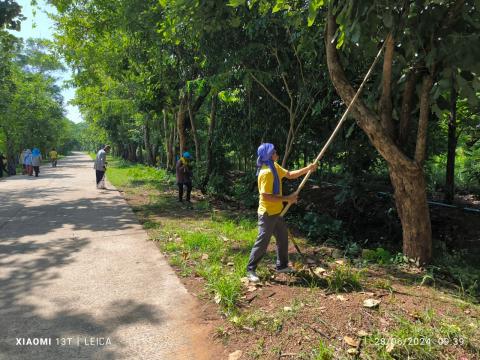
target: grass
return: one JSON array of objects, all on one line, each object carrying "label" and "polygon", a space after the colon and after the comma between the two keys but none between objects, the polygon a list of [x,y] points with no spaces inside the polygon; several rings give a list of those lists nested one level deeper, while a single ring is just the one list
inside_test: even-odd
[{"label": "grass", "polygon": [[326,344],[321,340],[320,340],[316,348],[313,349],[311,358],[314,360],[333,360],[334,358],[334,351],[331,347]]},{"label": "grass", "polygon": [[440,316],[430,309],[418,315],[414,321],[401,316],[395,317],[396,325],[393,329],[386,333],[382,333],[378,332],[366,338],[362,351],[362,356],[367,359],[407,359],[432,360],[444,358],[443,353],[445,346],[452,345],[463,350],[480,355],[480,338],[479,334],[480,326],[480,322],[461,323],[456,319]]},{"label": "grass", "polygon": [[333,271],[326,279],[328,285],[327,290],[336,293],[341,292],[347,292],[354,291],[362,289],[362,281],[364,277],[364,270],[357,270],[353,268],[349,265],[346,264],[335,267]]}]

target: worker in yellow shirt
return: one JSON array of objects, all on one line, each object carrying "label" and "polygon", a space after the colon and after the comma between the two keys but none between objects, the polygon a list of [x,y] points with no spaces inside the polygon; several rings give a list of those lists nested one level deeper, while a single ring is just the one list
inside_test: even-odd
[{"label": "worker in yellow shirt", "polygon": [[259,232],[255,243],[252,249],[247,267],[247,278],[252,282],[257,282],[260,280],[256,273],[256,269],[258,264],[265,254],[272,235],[276,237],[277,252],[276,271],[279,273],[290,273],[294,271],[288,266],[288,232],[286,224],[283,218],[280,214],[283,209],[283,203],[296,203],[298,195],[295,193],[285,196],[282,195],[282,178],[295,179],[305,174],[309,171],[315,171],[317,168],[317,164],[311,164],[299,170],[293,171],[288,171],[277,164],[279,157],[272,143],[264,143],[259,146],[257,153],[257,169],[259,197],[258,218],[258,226]]},{"label": "worker in yellow shirt", "polygon": [[58,154],[54,147],[49,153],[49,157],[52,165],[52,167],[56,167],[57,165]]}]

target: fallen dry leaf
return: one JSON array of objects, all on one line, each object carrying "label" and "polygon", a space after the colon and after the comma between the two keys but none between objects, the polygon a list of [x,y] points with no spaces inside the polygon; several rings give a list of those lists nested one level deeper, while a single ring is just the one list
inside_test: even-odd
[{"label": "fallen dry leaf", "polygon": [[341,301],[346,301],[349,300],[342,295],[337,295],[336,298],[337,299]]},{"label": "fallen dry leaf", "polygon": [[345,335],[343,339],[345,343],[346,343],[350,346],[356,348],[360,345],[360,341],[351,337]]},{"label": "fallen dry leaf", "polygon": [[205,253],[203,255],[202,253],[201,260],[207,260],[209,257],[209,255]]},{"label": "fallen dry leaf", "polygon": [[241,355],[242,357],[243,352],[240,350],[238,350],[229,354],[228,360],[236,360],[240,359]]},{"label": "fallen dry leaf", "polygon": [[217,293],[214,298],[215,303],[218,304],[220,303],[221,299],[221,295]]},{"label": "fallen dry leaf", "polygon": [[247,290],[248,292],[252,292],[257,290],[257,287],[255,286],[248,286]]},{"label": "fallen dry leaf", "polygon": [[357,332],[357,336],[362,337],[366,337],[370,335],[367,331],[363,330],[360,330]]},{"label": "fallen dry leaf", "polygon": [[393,351],[394,347],[394,341],[389,341],[387,344],[386,348],[386,352],[389,353],[391,353]]}]

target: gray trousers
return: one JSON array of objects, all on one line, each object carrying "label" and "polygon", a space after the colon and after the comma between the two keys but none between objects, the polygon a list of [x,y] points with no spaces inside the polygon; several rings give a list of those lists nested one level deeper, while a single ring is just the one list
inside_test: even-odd
[{"label": "gray trousers", "polygon": [[259,232],[255,243],[251,251],[247,268],[248,271],[253,271],[257,268],[258,264],[265,254],[272,235],[276,237],[277,254],[276,269],[282,269],[288,266],[288,230],[283,217],[278,214],[270,216],[266,213],[262,215],[258,214],[258,226]]}]

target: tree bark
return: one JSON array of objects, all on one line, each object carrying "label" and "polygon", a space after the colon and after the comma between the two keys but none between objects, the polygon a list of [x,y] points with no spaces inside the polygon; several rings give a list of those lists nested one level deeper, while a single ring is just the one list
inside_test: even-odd
[{"label": "tree bark", "polygon": [[148,119],[144,125],[144,145],[146,150],[147,164],[150,166],[154,166],[154,156],[152,150],[153,150],[150,141],[150,129]]},{"label": "tree bark", "polygon": [[394,189],[395,201],[398,214],[402,225],[403,253],[409,257],[418,260],[418,264],[425,264],[430,262],[432,254],[431,227],[429,209],[426,196],[426,186],[423,168],[419,166],[416,171],[407,170],[390,164],[389,167],[390,178]]},{"label": "tree bark", "polygon": [[137,161],[142,164],[144,164],[143,151],[141,143],[137,146],[136,147],[136,152],[138,153],[137,157]]},{"label": "tree bark", "polygon": [[185,119],[186,101],[185,94],[181,99],[179,109],[177,116],[177,127],[179,142],[179,150],[180,156],[182,155],[185,150],[185,145],[186,141],[185,136]]},{"label": "tree bark", "polygon": [[6,138],[7,146],[7,152],[6,156],[7,162],[7,171],[8,175],[13,176],[11,175],[16,175],[16,166],[17,162],[14,145],[7,131],[4,128],[4,133]]},{"label": "tree bark", "polygon": [[200,147],[198,139],[197,132],[195,125],[195,117],[194,119],[195,114],[192,110],[192,108],[190,102],[187,104],[190,121],[194,142],[195,150],[195,158],[197,165],[201,159],[200,151]]},{"label": "tree bark", "polygon": [[[367,107],[363,101],[359,98],[352,108],[352,113],[361,129],[366,133],[370,141],[389,165],[390,175],[395,194],[395,199],[399,217],[402,224],[403,236],[403,249],[406,256],[417,259],[421,265],[431,262],[431,250],[432,244],[430,218],[426,195],[426,188],[422,164],[425,158],[426,138],[426,127],[428,119],[428,97],[431,86],[431,76],[427,74],[423,84],[421,102],[424,109],[420,116],[417,137],[416,157],[414,161],[401,151],[381,122],[380,116]],[[331,79],[339,95],[346,104],[350,104],[356,92],[347,79],[339,58],[334,37],[337,27],[335,18],[329,8],[327,27],[326,49],[327,53],[327,63]]]},{"label": "tree bark", "polygon": [[448,138],[447,159],[446,170],[445,193],[445,202],[449,204],[453,203],[455,191],[455,161],[457,142],[457,127],[456,110],[457,92],[454,85],[454,79],[452,78],[450,103],[451,109],[451,113],[450,118],[448,124]]},{"label": "tree bark", "polygon": [[[174,123],[172,127],[168,122],[167,115],[165,111],[164,114],[164,121],[165,133],[166,155],[167,159],[166,164],[167,169],[171,170],[174,169],[175,165],[175,152],[174,148],[175,140],[175,125]],[[175,114],[174,117],[175,119]]]},{"label": "tree bark", "polygon": [[415,92],[415,88],[417,80],[417,76],[416,71],[412,69],[409,73],[406,81],[404,91],[402,97],[402,102],[401,109],[397,143],[403,150],[406,149],[406,143],[410,129],[410,122],[412,109]]},{"label": "tree bark", "polygon": [[430,113],[430,92],[432,88],[433,83],[433,79],[430,74],[426,74],[423,79],[422,84],[422,89],[420,95],[420,112],[417,133],[417,138],[415,152],[415,160],[418,164],[423,165],[425,161],[426,157],[427,140],[428,124]]},{"label": "tree bark", "polygon": [[135,144],[129,143],[128,146],[128,160],[132,162],[136,162],[137,160],[136,152],[136,148]]},{"label": "tree bark", "polygon": [[394,42],[393,38],[390,34],[386,39],[386,44],[384,54],[383,72],[382,81],[382,93],[379,106],[379,109],[381,120],[382,125],[389,136],[390,136],[393,140],[395,136],[394,131],[394,125],[392,115],[393,108],[391,95],[392,67],[394,48]]},{"label": "tree bark", "polygon": [[212,100],[210,117],[210,121],[208,133],[207,154],[206,174],[203,180],[201,189],[203,193],[205,193],[213,167],[213,145],[214,133],[216,122],[216,103],[217,93],[213,91],[212,96]]}]

